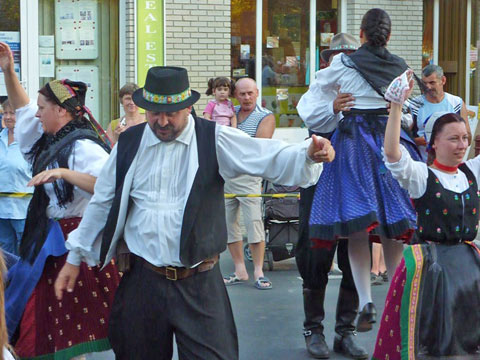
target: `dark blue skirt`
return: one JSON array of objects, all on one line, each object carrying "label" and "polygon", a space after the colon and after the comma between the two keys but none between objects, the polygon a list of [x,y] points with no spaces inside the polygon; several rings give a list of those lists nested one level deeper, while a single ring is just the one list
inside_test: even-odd
[{"label": "dark blue skirt", "polygon": [[[371,114],[353,114],[345,117],[333,135],[331,141],[336,153],[335,161],[324,165],[324,169],[317,185],[310,217],[310,238],[333,241],[340,237],[345,237],[362,230],[367,230],[373,235],[379,235],[408,241],[415,228],[416,215],[407,191],[403,189],[386,168],[382,158],[381,150],[383,146],[387,116]],[[420,155],[413,140],[406,134],[402,132],[401,142],[407,149],[415,160],[421,160]]]}]

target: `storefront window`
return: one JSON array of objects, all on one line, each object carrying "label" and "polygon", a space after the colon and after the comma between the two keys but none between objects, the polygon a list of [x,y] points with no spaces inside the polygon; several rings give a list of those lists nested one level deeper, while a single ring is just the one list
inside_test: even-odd
[{"label": "storefront window", "polygon": [[309,0],[263,0],[262,62],[262,105],[274,112],[279,127],[300,126],[302,122],[297,113],[296,106],[302,94],[307,90],[306,81],[307,61],[309,57],[307,49],[309,42],[309,12],[304,10],[309,8]]},{"label": "storefront window", "polygon": [[78,0],[74,2],[70,0],[39,0],[39,64],[40,87],[55,78],[66,78],[86,82],[88,87],[86,103],[99,123],[105,127],[113,119],[118,117],[119,106],[118,97],[118,63],[119,53],[118,27],[119,11],[118,0]]},{"label": "storefront window", "polygon": [[231,30],[232,34],[231,61],[231,75],[234,80],[246,76],[256,79],[257,83],[261,83],[262,92],[261,97],[262,106],[271,110],[275,115],[277,127],[292,127],[303,126],[303,122],[299,116],[296,107],[301,97],[308,89],[311,72],[315,72],[326,65],[320,63],[320,51],[328,47],[333,36],[339,30],[337,0],[316,0],[316,32],[315,36],[316,44],[315,52],[316,56],[315,64],[310,64],[310,33],[309,29],[310,17],[310,0],[262,0],[262,54],[261,63],[262,73],[255,75],[255,63],[256,31],[261,29],[256,29],[256,0],[231,0]]},{"label": "storefront window", "polygon": [[248,77],[256,79],[255,72],[255,58],[256,36],[256,0],[232,0],[231,5],[231,75],[233,79],[238,79],[242,77]]},{"label": "storefront window", "polygon": [[433,63],[433,25],[434,15],[433,11],[434,3],[432,0],[423,0],[423,31],[422,54],[422,68],[428,65]]},{"label": "storefront window", "polygon": [[[5,42],[10,46],[14,54],[15,70],[21,80],[20,63],[20,0],[2,0],[0,3],[0,41]],[[0,103],[6,98],[6,90],[3,75],[0,69]]]},{"label": "storefront window", "polygon": [[338,31],[338,12],[337,8],[332,6],[332,1],[317,1],[317,6],[316,43],[317,43],[316,56],[317,62],[316,67],[316,71],[327,66],[327,63],[323,61],[320,57],[320,52],[325,49],[329,48],[331,39]]},{"label": "storefront window", "polygon": [[262,105],[274,112],[278,127],[290,127],[303,126],[303,122],[299,116],[296,107],[301,97],[308,89],[311,71],[315,71],[327,65],[320,62],[320,51],[329,47],[331,38],[338,30],[338,15],[336,1],[326,0],[317,0],[316,25],[316,60],[313,67],[310,60],[309,37],[310,39],[309,25],[310,13],[304,9],[309,9],[310,0],[263,0],[263,46],[262,69]]}]

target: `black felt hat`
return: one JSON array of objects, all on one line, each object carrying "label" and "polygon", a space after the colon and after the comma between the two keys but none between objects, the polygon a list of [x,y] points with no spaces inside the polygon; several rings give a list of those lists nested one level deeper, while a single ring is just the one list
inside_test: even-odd
[{"label": "black felt hat", "polygon": [[146,79],[144,87],[137,90],[133,93],[132,98],[135,104],[139,107],[150,111],[163,112],[172,112],[180,110],[192,105],[200,98],[200,93],[190,89],[187,70],[181,67],[157,66],[149,69]]}]

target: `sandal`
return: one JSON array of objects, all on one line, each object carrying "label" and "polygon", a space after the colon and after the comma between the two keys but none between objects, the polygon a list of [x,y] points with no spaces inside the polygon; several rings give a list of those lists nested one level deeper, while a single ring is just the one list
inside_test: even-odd
[{"label": "sandal", "polygon": [[[272,289],[272,284],[270,280],[266,277],[259,277],[255,282],[254,284],[255,288],[259,289],[260,290],[265,290]],[[268,284],[266,287],[265,284]]]},{"label": "sandal", "polygon": [[224,284],[227,286],[239,284],[241,284],[245,282],[246,281],[241,279],[234,273],[231,274],[223,277],[224,281]]}]

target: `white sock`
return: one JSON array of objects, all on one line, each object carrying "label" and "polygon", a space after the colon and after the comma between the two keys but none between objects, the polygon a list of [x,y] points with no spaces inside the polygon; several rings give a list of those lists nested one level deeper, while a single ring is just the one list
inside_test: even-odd
[{"label": "white sock", "polygon": [[392,278],[397,268],[400,263],[403,255],[403,250],[404,246],[402,242],[397,241],[390,239],[382,237],[381,239],[383,247],[385,263],[389,279],[393,279]]},{"label": "white sock", "polygon": [[359,311],[361,311],[366,304],[372,301],[370,279],[371,259],[368,235],[366,231],[360,231],[349,236],[348,245],[348,254],[353,277],[359,298]]}]

